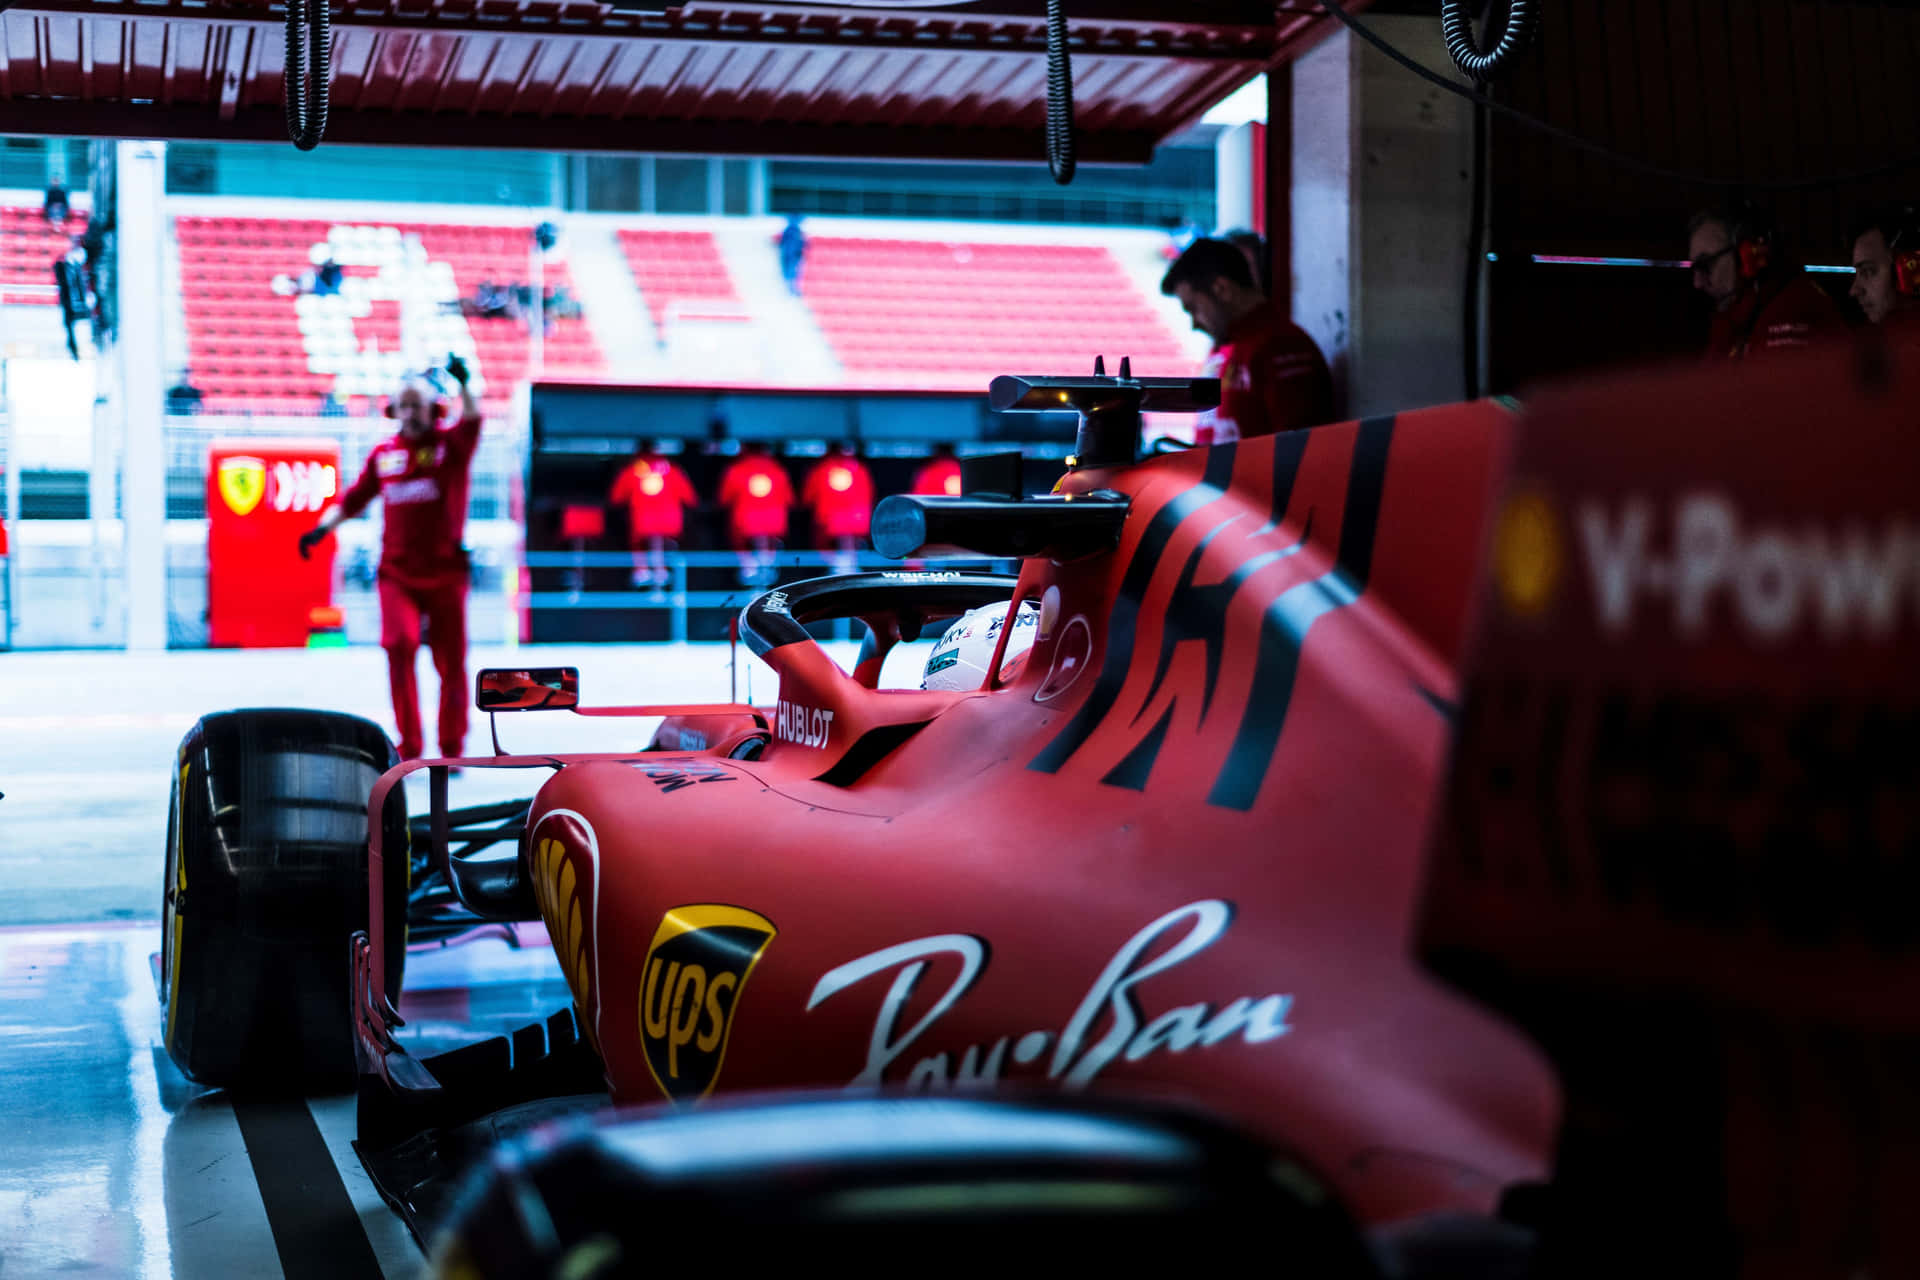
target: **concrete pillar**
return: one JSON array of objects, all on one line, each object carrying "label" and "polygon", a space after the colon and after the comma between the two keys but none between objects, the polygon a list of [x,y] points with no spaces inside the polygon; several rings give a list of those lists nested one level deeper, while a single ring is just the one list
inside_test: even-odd
[{"label": "concrete pillar", "polygon": [[115,529],[117,488],[123,477],[124,460],[119,369],[96,362],[97,372],[91,416],[91,443],[88,471],[88,503],[90,546],[87,602],[89,638],[93,643],[106,643],[117,633],[123,641],[126,637],[111,624],[123,621],[127,596],[123,590],[118,614],[113,609],[111,578],[117,561],[124,587],[127,582],[127,563],[124,553],[129,530],[122,511],[118,529],[122,543],[117,556],[111,542]]},{"label": "concrete pillar", "polygon": [[1265,131],[1251,121],[1224,130],[1216,140],[1216,230],[1247,228],[1257,229],[1256,209],[1260,202],[1255,193],[1257,171],[1264,168],[1256,164],[1254,153],[1256,144],[1265,140],[1259,136]]},{"label": "concrete pillar", "polygon": [[[1342,29],[1294,64],[1293,183],[1294,316],[1323,346],[1349,418],[1460,400],[1468,392],[1463,368],[1467,255],[1471,208],[1472,106],[1418,79]],[[1437,17],[1368,14],[1365,20],[1390,43],[1431,67],[1449,68]]]},{"label": "concrete pillar", "polygon": [[163,650],[167,644],[165,483],[166,457],[163,429],[164,383],[161,300],[164,295],[162,242],[165,232],[165,143],[147,141],[117,142],[116,208],[118,324],[114,350],[119,418],[124,425],[121,494],[128,649]]},{"label": "concrete pillar", "polygon": [[[1356,310],[1358,338],[1350,410],[1356,417],[1460,400],[1467,396],[1464,357],[1467,252],[1471,217],[1472,110],[1469,103],[1417,78],[1365,44],[1360,53],[1358,156],[1361,296]],[[1435,16],[1367,16],[1377,31],[1391,43],[1428,66],[1451,69]]]},{"label": "concrete pillar", "polygon": [[1357,193],[1354,171],[1358,76],[1355,43],[1343,28],[1294,62],[1292,80],[1290,245],[1293,318],[1316,340],[1332,369],[1337,411],[1343,417],[1351,378],[1350,355],[1356,298],[1354,233]]}]

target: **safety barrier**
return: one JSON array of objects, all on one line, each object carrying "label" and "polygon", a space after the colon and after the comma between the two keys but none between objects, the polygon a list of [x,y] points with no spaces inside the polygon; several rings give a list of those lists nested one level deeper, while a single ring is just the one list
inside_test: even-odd
[{"label": "safety barrier", "polygon": [[[670,639],[677,642],[688,640],[687,614],[693,609],[742,609],[756,594],[780,584],[830,574],[865,571],[976,570],[1017,573],[1019,562],[978,557],[903,562],[868,552],[775,551],[761,556],[751,552],[663,552],[653,558],[644,550],[627,552],[582,550],[528,551],[521,560],[528,576],[534,571],[564,571],[571,579],[564,589],[525,590],[518,599],[522,609],[606,609],[667,610]],[[650,568],[667,573],[667,582],[651,588],[589,589],[586,581],[588,570],[631,570]],[[752,567],[755,579],[730,588],[689,587],[689,571],[732,570],[743,573]],[[849,621],[837,621],[834,638],[851,638]]]}]

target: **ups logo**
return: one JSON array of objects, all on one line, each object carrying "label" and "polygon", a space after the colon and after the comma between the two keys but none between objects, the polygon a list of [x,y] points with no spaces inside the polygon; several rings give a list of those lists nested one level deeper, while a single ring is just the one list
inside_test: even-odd
[{"label": "ups logo", "polygon": [[678,907],[665,914],[650,944],[643,972],[640,1006],[641,1041],[651,1074],[668,1100],[689,1103],[709,1095],[718,1080],[735,1009],[749,976],[778,930],[767,918],[742,907],[703,904]]}]

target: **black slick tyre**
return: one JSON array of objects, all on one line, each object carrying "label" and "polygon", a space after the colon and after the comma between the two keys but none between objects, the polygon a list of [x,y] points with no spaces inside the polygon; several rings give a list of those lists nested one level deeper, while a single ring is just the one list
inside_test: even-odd
[{"label": "black slick tyre", "polygon": [[[367,808],[376,779],[399,761],[382,729],[364,718],[315,710],[251,709],[206,715],[184,737],[174,763],[163,898],[161,991],[165,1006],[164,1039],[169,1055],[187,1076],[203,1084],[289,1091],[346,1087],[353,1078],[350,938],[369,920]],[[404,954],[409,855],[404,794],[395,787],[383,819],[388,991],[397,1000]]]}]

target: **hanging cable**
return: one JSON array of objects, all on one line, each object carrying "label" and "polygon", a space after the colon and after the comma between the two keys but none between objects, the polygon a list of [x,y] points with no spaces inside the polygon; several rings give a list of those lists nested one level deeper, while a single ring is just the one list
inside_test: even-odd
[{"label": "hanging cable", "polygon": [[1486,269],[1485,240],[1487,214],[1488,112],[1476,105],[1473,116],[1470,207],[1463,301],[1462,383],[1466,399],[1477,400],[1483,393],[1481,374],[1481,301],[1483,273]]},{"label": "hanging cable", "polygon": [[1475,37],[1472,20],[1466,9],[1466,0],[1442,0],[1441,10],[1443,38],[1450,56],[1461,72],[1479,83],[1492,79],[1526,48],[1537,31],[1541,15],[1535,0],[1509,0],[1501,34],[1491,50],[1482,52]]},{"label": "hanging cable", "polygon": [[[317,147],[325,132],[329,103],[330,61],[330,0],[286,0],[286,51],[283,99],[289,136],[298,150],[309,151]],[[303,69],[302,30],[304,26],[310,42],[310,75]]]},{"label": "hanging cable", "polygon": [[1046,147],[1050,171],[1055,182],[1062,186],[1071,184],[1077,165],[1073,118],[1073,90],[1068,48],[1067,28],[1061,0],[1047,0],[1047,94]]},{"label": "hanging cable", "polygon": [[1338,0],[1318,0],[1323,10],[1392,60],[1442,90],[1476,104],[1518,124],[1631,170],[1676,183],[1722,187],[1752,192],[1809,190],[1853,185],[1920,166],[1920,149],[1912,150],[1883,163],[1855,171],[1784,180],[1764,180],[1718,177],[1668,168],[1620,152],[1508,105],[1491,99],[1441,75],[1403,53],[1349,13]]}]

